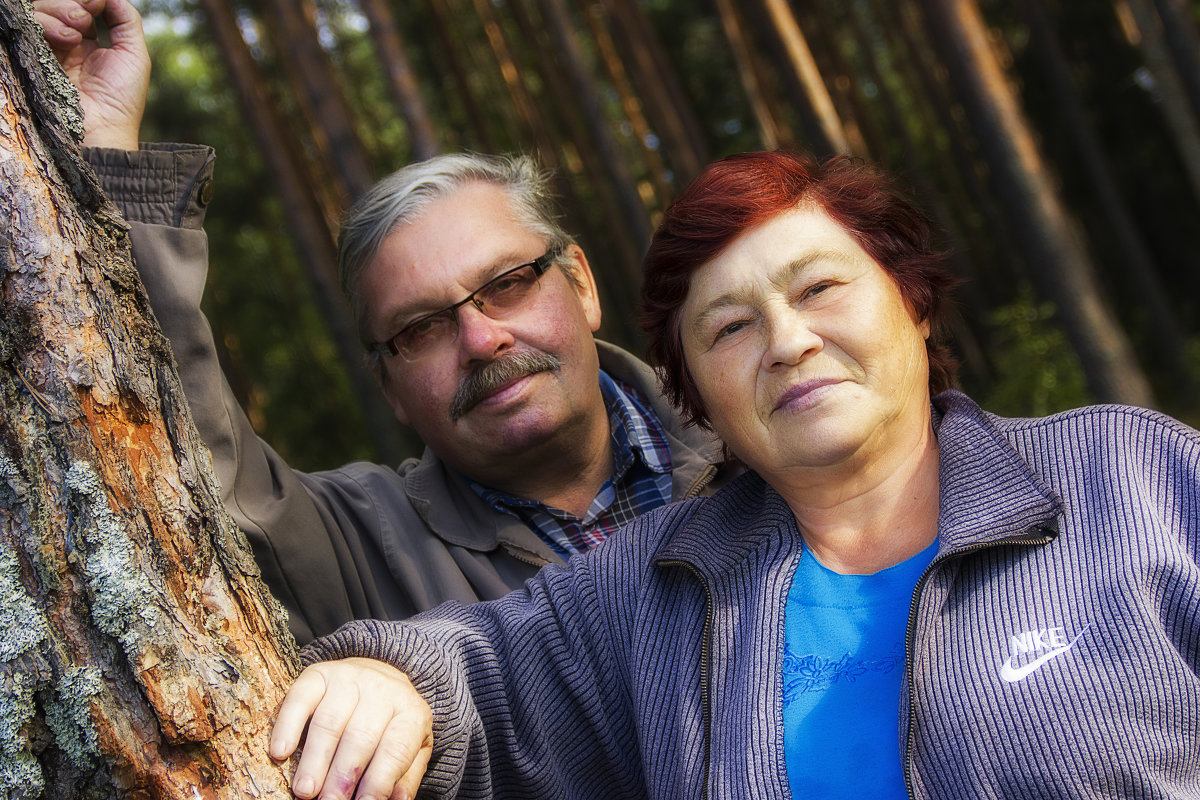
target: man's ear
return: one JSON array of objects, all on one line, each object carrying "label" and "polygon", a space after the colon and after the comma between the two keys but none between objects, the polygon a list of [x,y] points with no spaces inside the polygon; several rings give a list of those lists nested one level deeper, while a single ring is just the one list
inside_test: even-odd
[{"label": "man's ear", "polygon": [[585,253],[577,244],[571,244],[565,250],[564,255],[572,261],[572,273],[575,278],[571,282],[581,301],[591,332],[595,333],[600,329],[602,314],[596,282]]}]

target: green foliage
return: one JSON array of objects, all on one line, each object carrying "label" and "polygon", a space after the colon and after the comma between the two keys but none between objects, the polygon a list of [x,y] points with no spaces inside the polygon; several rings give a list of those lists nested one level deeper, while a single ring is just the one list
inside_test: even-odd
[{"label": "green foliage", "polygon": [[1091,402],[1080,366],[1062,331],[1054,324],[1054,308],[1051,303],[1037,302],[1026,287],[1019,294],[1016,300],[993,311],[988,323],[994,328],[992,360],[996,376],[990,394],[981,400],[985,408],[1005,416],[1042,416]]}]

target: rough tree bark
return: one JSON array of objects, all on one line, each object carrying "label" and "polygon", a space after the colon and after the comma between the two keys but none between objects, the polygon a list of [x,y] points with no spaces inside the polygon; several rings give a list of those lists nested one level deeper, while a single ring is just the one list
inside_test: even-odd
[{"label": "rough tree bark", "polygon": [[289,797],[284,770],[266,755],[271,714],[295,670],[296,650],[280,608],[261,582],[245,541],[221,506],[207,454],[194,428],[166,340],[156,325],[131,260],[126,227],[79,156],[80,113],[74,92],[52,58],[22,0],[0,0],[0,406],[0,795],[16,798],[130,797],[146,798]]}]

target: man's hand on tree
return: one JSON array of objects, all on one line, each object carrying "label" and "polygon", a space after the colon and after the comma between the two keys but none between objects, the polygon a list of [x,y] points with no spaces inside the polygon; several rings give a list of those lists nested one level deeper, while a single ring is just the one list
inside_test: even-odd
[{"label": "man's hand on tree", "polygon": [[291,687],[279,709],[269,748],[272,758],[285,759],[294,752],[307,725],[303,751],[292,782],[292,791],[299,797],[325,800],[374,799],[406,800],[414,797],[432,752],[432,718],[430,709],[404,673],[383,662],[358,657],[321,663],[306,668]]},{"label": "man's hand on tree", "polygon": [[[85,127],[84,145],[132,150],[138,149],[139,131],[149,85],[150,58],[146,47],[140,14],[128,0],[34,0],[35,19],[43,28],[46,40],[69,78],[80,91]],[[100,47],[97,36],[96,17],[102,17],[108,27],[111,47]]]}]

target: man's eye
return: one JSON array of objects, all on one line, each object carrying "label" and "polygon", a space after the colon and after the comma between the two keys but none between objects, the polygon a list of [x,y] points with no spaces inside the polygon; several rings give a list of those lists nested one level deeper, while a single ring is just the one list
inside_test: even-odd
[{"label": "man's eye", "polygon": [[395,338],[410,344],[415,344],[427,339],[436,338],[447,323],[447,319],[439,314],[418,320],[405,327]]}]

